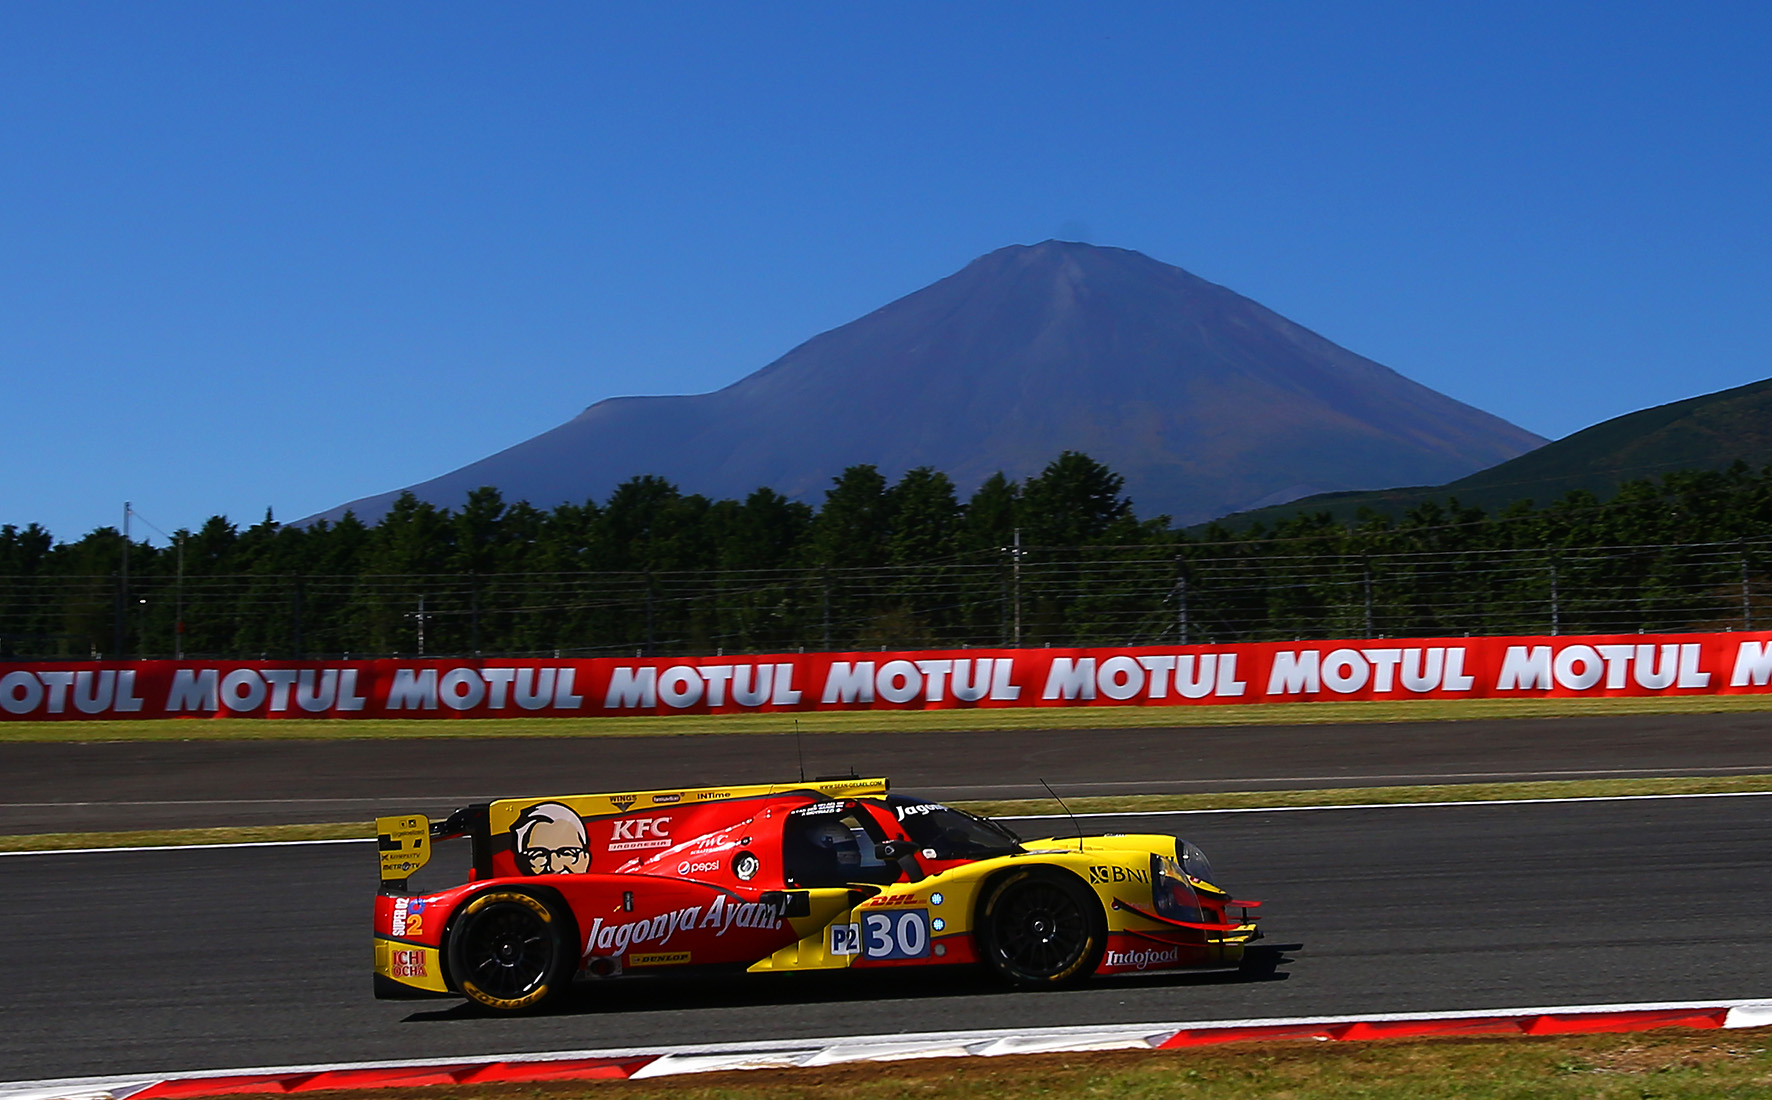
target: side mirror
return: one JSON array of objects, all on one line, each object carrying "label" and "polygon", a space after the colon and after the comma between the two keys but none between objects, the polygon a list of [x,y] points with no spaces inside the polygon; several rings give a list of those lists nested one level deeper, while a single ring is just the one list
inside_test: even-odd
[{"label": "side mirror", "polygon": [[901,840],[890,840],[876,844],[876,854],[882,861],[891,862],[913,855],[917,850],[916,846],[909,841]]}]

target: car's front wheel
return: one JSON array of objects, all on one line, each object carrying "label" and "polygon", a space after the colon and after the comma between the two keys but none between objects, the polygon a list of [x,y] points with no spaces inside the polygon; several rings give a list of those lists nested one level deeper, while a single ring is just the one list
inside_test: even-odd
[{"label": "car's front wheel", "polygon": [[1057,987],[1086,980],[1098,966],[1106,940],[1106,919],[1096,895],[1074,876],[1051,868],[1031,868],[1000,878],[989,887],[978,912],[977,936],[981,958],[990,969],[1013,985],[1024,988]]},{"label": "car's front wheel", "polygon": [[493,1010],[510,1013],[533,1010],[563,994],[571,979],[571,950],[564,920],[548,903],[528,893],[516,891],[490,891],[471,900],[451,930],[447,951],[450,972],[461,992],[473,1002]]}]

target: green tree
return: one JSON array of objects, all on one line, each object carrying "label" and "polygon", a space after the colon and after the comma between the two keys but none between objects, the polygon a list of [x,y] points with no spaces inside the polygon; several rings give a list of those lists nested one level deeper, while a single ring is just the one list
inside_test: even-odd
[{"label": "green tree", "polygon": [[813,526],[812,547],[813,561],[824,566],[847,568],[870,568],[886,564],[893,517],[893,501],[885,479],[872,464],[850,466],[834,480]]},{"label": "green tree", "polygon": [[1022,493],[1020,512],[1025,541],[1042,546],[1079,546],[1117,536],[1129,537],[1136,531],[1137,523],[1130,500],[1122,495],[1125,479],[1104,465],[1077,451],[1064,451],[1036,477],[1029,480]]}]

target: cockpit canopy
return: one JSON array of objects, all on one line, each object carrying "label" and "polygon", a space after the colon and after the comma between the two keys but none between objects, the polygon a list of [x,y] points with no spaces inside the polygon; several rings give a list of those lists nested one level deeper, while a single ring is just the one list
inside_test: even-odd
[{"label": "cockpit canopy", "polygon": [[902,796],[888,796],[884,801],[911,841],[924,852],[932,852],[935,859],[982,859],[1015,854],[1023,850],[1016,835],[1003,826],[941,804]]}]

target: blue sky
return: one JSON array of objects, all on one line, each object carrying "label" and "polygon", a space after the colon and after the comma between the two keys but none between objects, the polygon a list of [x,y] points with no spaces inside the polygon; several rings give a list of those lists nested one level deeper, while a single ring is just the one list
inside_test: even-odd
[{"label": "blue sky", "polygon": [[285,520],[442,473],[552,427],[608,395],[707,391],[737,380],[804,340],[948,274],[987,250],[1059,236],[1136,249],[1230,287],[1410,377],[1553,438],[1622,412],[1772,376],[1772,9],[1763,4],[666,4],[0,3],[0,523],[42,522],[63,540],[120,520],[123,500],[167,532],[219,513],[249,524],[271,507]]}]

